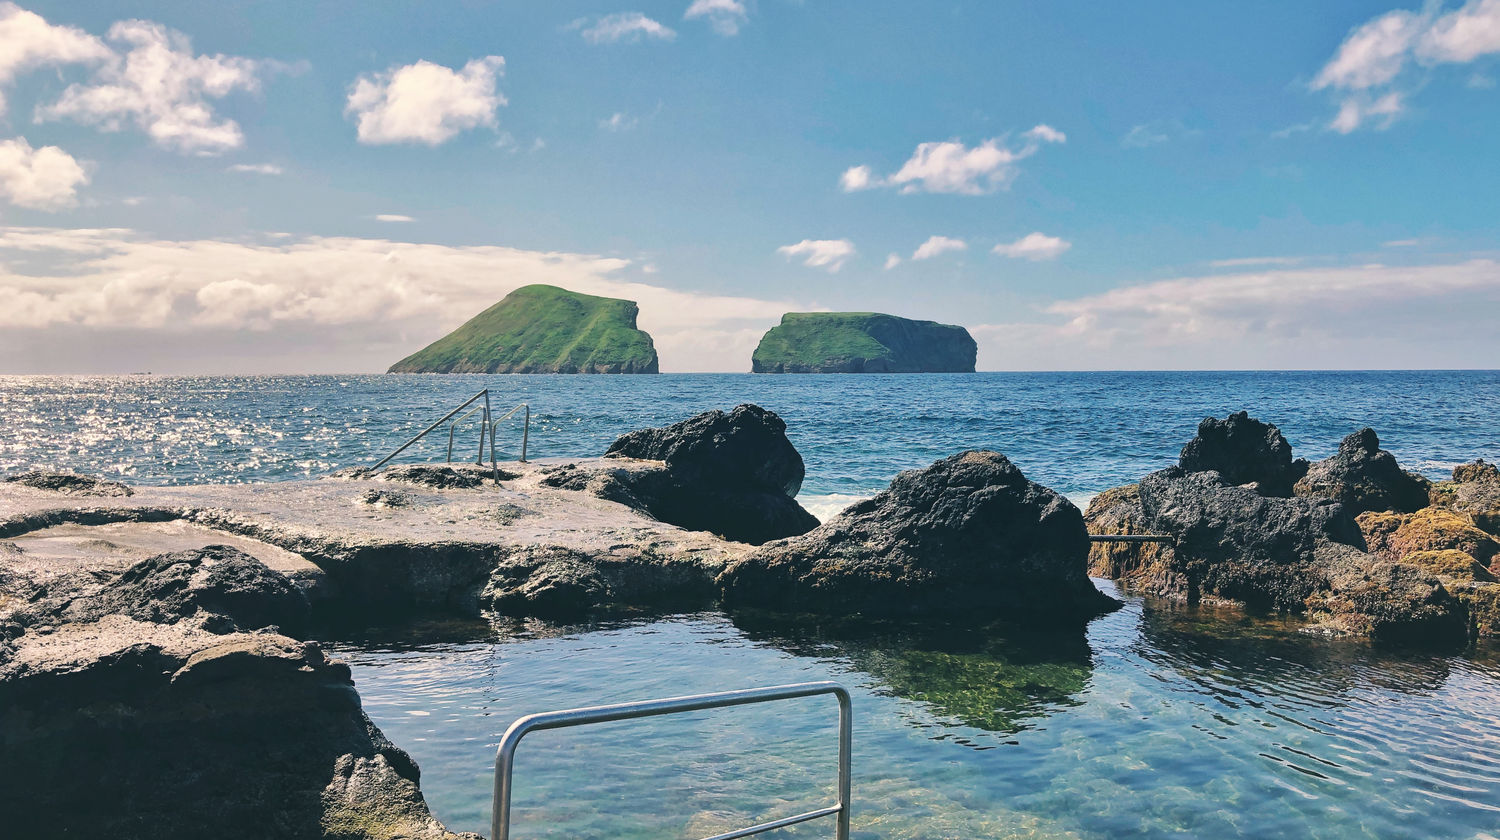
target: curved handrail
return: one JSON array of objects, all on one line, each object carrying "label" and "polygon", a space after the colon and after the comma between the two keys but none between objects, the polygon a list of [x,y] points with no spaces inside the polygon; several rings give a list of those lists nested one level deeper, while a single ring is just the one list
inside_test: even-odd
[{"label": "curved handrail", "polygon": [[[489,435],[490,458],[495,480],[500,481],[496,448],[496,436],[499,423],[514,416],[519,411],[525,410],[520,462],[526,464],[529,442],[530,408],[528,403],[521,403],[499,417],[493,417],[489,397],[489,389],[485,388],[472,396],[369,468],[372,473],[378,470],[415,443],[445,423],[449,423],[446,460],[451,464],[454,439],[457,425],[476,413],[481,412],[481,431],[476,463],[482,465],[484,456],[485,434]],[[455,419],[466,408],[470,409]],[[482,399],[482,405],[473,405]]]}]

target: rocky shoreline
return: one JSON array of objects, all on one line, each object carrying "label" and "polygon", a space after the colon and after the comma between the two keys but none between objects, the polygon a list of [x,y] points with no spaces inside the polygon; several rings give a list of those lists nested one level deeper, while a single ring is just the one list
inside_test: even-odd
[{"label": "rocky shoreline", "polygon": [[[1400,470],[1367,429],[1349,437],[1337,456],[1317,464],[1295,461],[1280,432],[1243,414],[1205,422],[1177,465],[1095,498],[1086,515],[1060,494],[1029,480],[1001,453],[969,450],[897,476],[888,490],[821,525],[795,501],[805,470],[779,416],[753,405],[625,435],[601,458],[505,465],[502,473],[471,465],[409,465],[374,474],[351,469],[322,480],[253,485],[140,487],[57,473],[23,473],[0,481],[0,742],[17,783],[0,787],[0,799],[24,834],[103,833],[124,837],[449,837],[421,799],[418,768],[364,714],[346,667],[328,660],[309,637],[319,615],[387,616],[404,610],[569,619],[592,614],[708,607],[980,626],[998,620],[1079,632],[1089,619],[1120,605],[1088,581],[1090,571],[1160,596],[1304,615],[1325,632],[1445,645],[1497,632],[1494,563],[1500,556],[1500,471],[1479,461],[1436,485]],[[1171,545],[1089,544],[1089,534],[1166,533]]]},{"label": "rocky shoreline", "polygon": [[1090,571],[1147,594],[1190,602],[1216,603],[1308,618],[1314,631],[1433,645],[1460,646],[1477,637],[1500,635],[1500,585],[1494,560],[1500,553],[1500,470],[1480,460],[1455,468],[1453,481],[1434,482],[1401,468],[1369,427],[1349,434],[1332,457],[1316,463],[1297,460],[1279,430],[1242,412],[1223,419],[1207,418],[1184,448],[1178,465],[1096,496],[1085,515],[1090,533],[1098,535],[1159,534],[1171,537],[1171,544],[1095,543],[1090,552]]}]

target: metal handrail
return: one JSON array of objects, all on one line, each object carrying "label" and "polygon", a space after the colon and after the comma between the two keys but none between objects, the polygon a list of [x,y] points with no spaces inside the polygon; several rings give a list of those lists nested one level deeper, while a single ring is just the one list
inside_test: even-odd
[{"label": "metal handrail", "polygon": [[368,469],[373,474],[405,450],[479,400],[484,400],[482,406],[476,406],[450,423],[447,461],[451,463],[455,430],[458,424],[475,413],[482,411],[480,443],[476,463],[483,464],[485,433],[489,434],[491,464],[497,483],[499,474],[495,440],[496,428],[499,422],[512,416],[518,411],[525,409],[525,423],[520,461],[525,464],[529,439],[529,427],[530,417],[529,404],[521,403],[502,416],[493,420],[489,397],[489,390],[486,388],[475,394],[400,446]]},{"label": "metal handrail", "polygon": [[515,752],[522,738],[530,732],[791,699],[828,694],[836,695],[839,706],[838,804],[808,812],[712,836],[702,840],[733,840],[829,816],[837,816],[836,838],[848,840],[850,833],[850,814],[852,719],[850,697],[846,689],[833,682],[809,683],[697,695],[657,700],[590,707],[528,715],[517,720],[505,732],[497,749],[492,807],[492,840],[509,840],[513,767]]},{"label": "metal handrail", "polygon": [[[485,436],[489,427],[487,420],[489,413],[489,405],[473,407],[467,412],[450,423],[446,461],[451,463],[455,432],[457,425],[480,410],[484,412],[481,418],[480,439],[479,451],[475,463],[482,464],[483,460]],[[491,448],[493,457],[493,442]]]},{"label": "metal handrail", "polygon": [[523,438],[519,463],[527,463],[527,451],[529,443],[529,435],[530,415],[529,404],[521,403],[504,414],[490,421],[490,437],[492,462],[494,458],[494,450],[496,431],[499,423],[512,417],[518,411],[524,410]]}]

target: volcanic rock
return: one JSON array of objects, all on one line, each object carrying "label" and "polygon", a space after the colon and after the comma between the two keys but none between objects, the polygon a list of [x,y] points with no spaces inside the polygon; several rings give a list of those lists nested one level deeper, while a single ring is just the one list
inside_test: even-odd
[{"label": "volcanic rock", "polygon": [[726,605],[836,614],[858,612],[868,615],[983,615],[1063,622],[1082,621],[1119,605],[1095,589],[1087,577],[1088,540],[1080,511],[1063,496],[1030,481],[1000,453],[971,450],[939,461],[927,468],[900,473],[885,492],[847,508],[839,517],[801,536],[769,544],[730,564],[718,578]]},{"label": "volcanic rock", "polygon": [[1356,515],[1366,511],[1394,511],[1410,513],[1428,505],[1430,482],[1422,476],[1402,470],[1393,455],[1379,448],[1378,434],[1372,429],[1364,428],[1344,438],[1334,456],[1311,465],[1306,474],[1294,485],[1294,493],[1302,497],[1331,499],[1341,502],[1351,514]]},{"label": "volcanic rock", "polygon": [[1291,447],[1276,426],[1250,418],[1247,412],[1242,411],[1222,419],[1206,418],[1200,422],[1196,436],[1185,445],[1180,455],[1179,466],[1187,472],[1215,471],[1227,482],[1234,485],[1255,484],[1259,493],[1266,496],[1290,496],[1295,482],[1306,473],[1308,466],[1305,460],[1293,460]]}]

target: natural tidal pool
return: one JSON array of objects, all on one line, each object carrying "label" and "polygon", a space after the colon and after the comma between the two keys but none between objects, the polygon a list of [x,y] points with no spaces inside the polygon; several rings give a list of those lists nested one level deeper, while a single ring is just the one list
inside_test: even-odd
[{"label": "natural tidal pool", "polygon": [[[500,735],[514,718],[537,711],[795,682],[835,680],[850,688],[854,704],[854,834],[863,838],[1087,838],[1160,837],[1481,838],[1500,837],[1500,651],[1488,646],[1456,655],[1394,650],[1296,633],[1296,625],[1128,597],[1126,607],[1077,631],[921,628],[706,612],[571,626],[524,621],[422,622],[330,634],[329,652],[350,663],[367,712],[422,767],[422,787],[434,811],[451,829],[488,832],[493,757]],[[836,705],[826,697],[529,735],[518,755],[514,838],[697,838],[832,803],[835,795]],[[831,837],[831,821],[821,820],[763,837]]]}]

